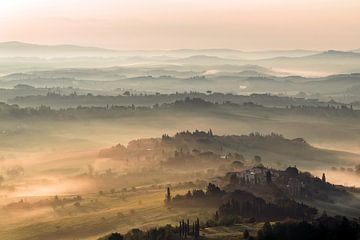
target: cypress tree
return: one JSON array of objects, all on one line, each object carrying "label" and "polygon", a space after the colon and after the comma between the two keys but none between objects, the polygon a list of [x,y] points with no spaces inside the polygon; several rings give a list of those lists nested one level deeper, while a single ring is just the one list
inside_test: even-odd
[{"label": "cypress tree", "polygon": [[199,218],[197,218],[195,226],[195,238],[198,239],[200,235],[200,227]]},{"label": "cypress tree", "polygon": [[165,201],[166,203],[170,203],[171,201],[171,192],[169,187],[167,187],[166,197]]},{"label": "cypress tree", "polygon": [[187,235],[190,235],[190,223],[188,218],[187,221]]}]

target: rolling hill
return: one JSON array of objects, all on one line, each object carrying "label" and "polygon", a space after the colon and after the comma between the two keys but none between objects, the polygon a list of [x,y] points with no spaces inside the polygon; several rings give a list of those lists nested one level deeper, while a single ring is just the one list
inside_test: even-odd
[{"label": "rolling hill", "polygon": [[20,42],[12,41],[10,42],[4,42],[0,43],[0,56],[3,57],[65,57],[88,56],[93,56],[112,55],[117,54],[115,50],[93,47],[87,47],[72,45],[42,45],[26,43]]}]

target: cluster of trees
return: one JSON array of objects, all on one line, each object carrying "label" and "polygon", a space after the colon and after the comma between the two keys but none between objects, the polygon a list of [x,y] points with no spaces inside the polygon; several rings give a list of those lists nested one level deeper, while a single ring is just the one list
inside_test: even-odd
[{"label": "cluster of trees", "polygon": [[184,107],[189,108],[187,107],[194,108],[198,108],[209,107],[214,106],[214,103],[207,101],[201,98],[191,98],[187,97],[183,100],[177,100],[173,103],[169,104],[165,104],[163,105],[173,106],[176,108],[182,108]]},{"label": "cluster of trees", "polygon": [[200,131],[196,129],[195,131],[191,132],[187,130],[188,131],[181,131],[177,133],[176,133],[174,138],[191,137],[212,137],[214,136],[212,130],[213,129],[208,129],[210,130],[206,132],[204,131]]},{"label": "cluster of trees", "polygon": [[258,233],[257,240],[304,240],[302,239],[311,240],[338,240],[336,239],[356,240],[360,239],[360,224],[356,221],[350,220],[345,217],[329,217],[325,215],[311,222],[302,221],[300,222],[289,222],[277,223],[273,225],[269,223],[265,223],[262,229]]},{"label": "cluster of trees", "polygon": [[[354,220],[350,220],[345,217],[336,216],[334,217],[330,217],[325,214],[319,218],[312,221],[290,221],[280,222],[273,224],[266,222],[255,237],[250,236],[248,229],[243,232],[243,239],[248,240],[252,239],[261,240],[336,240],[341,239],[352,240],[356,240],[360,239],[360,225],[358,221]],[[180,221],[179,227],[174,227],[170,225],[167,225],[163,227],[153,228],[147,231],[143,231],[138,229],[133,229],[124,235],[117,232],[112,233],[107,236],[101,238],[98,240],[169,240],[196,239],[200,239],[200,226],[198,218],[194,223],[192,230],[188,221]]]},{"label": "cluster of trees", "polygon": [[37,201],[33,202],[30,202],[22,199],[18,201],[14,202],[12,202],[3,206],[4,209],[14,210],[17,209],[28,209],[35,208],[48,207],[53,207],[51,208],[55,209],[58,207],[63,207],[68,204],[74,203],[75,206],[81,203],[78,202],[82,201],[82,197],[80,196],[81,195],[64,197],[62,198],[56,195],[54,198],[45,199],[41,199]]},{"label": "cluster of trees", "polygon": [[147,231],[143,231],[139,229],[133,229],[124,235],[120,233],[116,232],[112,233],[107,236],[101,238],[98,240],[170,240],[193,239],[199,239],[200,235],[200,224],[199,219],[196,219],[191,226],[189,220],[185,221],[181,220],[178,227],[174,227],[170,225],[165,225],[167,226],[157,228],[153,228]]},{"label": "cluster of trees", "polygon": [[328,104],[327,106],[315,106],[297,105],[298,106],[291,105],[286,107],[289,108],[298,108],[302,109],[306,108],[311,109],[317,108],[315,109],[338,109],[336,110],[343,109],[348,109],[353,110],[353,106],[350,104],[351,105],[342,104],[334,102],[332,102],[336,105],[332,105]]},{"label": "cluster of trees", "polygon": [[74,206],[80,206],[80,203],[78,202],[82,201],[82,197],[79,195],[72,197],[64,198],[60,198],[60,197],[56,195],[54,198],[53,202],[51,204],[54,209],[57,207],[64,207],[66,204],[75,202],[76,205]]},{"label": "cluster of trees", "polygon": [[172,200],[170,187],[167,187],[165,198],[165,203],[168,204],[172,201],[170,200]]},{"label": "cluster of trees", "polygon": [[[79,117],[83,115],[90,115],[94,117],[104,118],[109,117],[121,116],[135,112],[152,111],[159,109],[166,110],[170,109],[178,111],[179,110],[199,110],[209,108],[215,108],[219,109],[224,106],[224,111],[229,111],[229,105],[233,108],[240,108],[244,106],[229,102],[215,103],[199,98],[187,98],[170,103],[157,103],[152,105],[148,104],[148,100],[136,105],[134,103],[127,101],[121,101],[117,102],[111,101],[99,104],[95,103],[91,105],[88,101],[79,101],[76,106],[71,98],[78,95],[73,95],[71,96],[66,96],[66,101],[63,103],[58,103],[58,100],[48,103],[44,103],[47,101],[34,101],[33,107],[20,108],[18,105],[14,105],[0,104],[0,114],[5,116],[14,117],[50,116],[59,118],[60,117],[64,118]],[[336,108],[330,107],[318,107],[304,106],[306,107],[284,108],[270,108],[275,113],[292,112],[306,114],[325,116],[329,115],[343,117],[360,117],[360,111],[353,110],[351,107],[344,106]],[[20,104],[23,106],[29,106],[29,102],[33,98],[46,98],[50,96],[29,96],[24,98],[17,98],[12,101],[12,103]],[[261,107],[253,103],[245,103],[245,107],[252,106]],[[62,108],[58,110],[52,109],[51,107]],[[86,99],[88,96],[84,96]]]},{"label": "cluster of trees", "polygon": [[139,229],[133,229],[124,235],[120,233],[116,232],[112,233],[109,235],[99,239],[100,240],[169,240],[167,239],[175,240],[179,240],[181,239],[178,233],[176,228],[170,225],[165,225],[167,226],[157,228],[153,228],[147,231],[143,231]]},{"label": "cluster of trees", "polygon": [[209,183],[205,191],[201,189],[195,189],[191,191],[190,190],[184,195],[177,195],[172,199],[176,201],[177,200],[192,199],[210,197],[220,197],[226,194],[227,193],[223,190],[222,190],[217,186],[215,184]]},{"label": "cluster of trees", "polygon": [[326,181],[326,177],[324,173],[322,178],[317,177],[308,172],[301,172],[295,167],[288,167],[285,172],[284,175],[279,177],[278,182],[282,182],[282,188],[287,189],[286,184],[289,184],[289,180],[296,179],[298,183],[301,183],[300,197],[306,199],[315,200],[313,199],[329,202],[334,202],[331,196],[337,195],[335,196],[349,197],[349,193],[345,190],[341,188]]},{"label": "cluster of trees", "polygon": [[[0,89],[2,94],[12,103],[20,104],[29,103],[33,105],[44,103],[48,105],[74,106],[75,105],[95,105],[99,106],[108,104],[115,105],[122,103],[126,105],[133,103],[137,105],[147,105],[160,104],[186,100],[199,99],[213,103],[229,103],[242,104],[246,106],[259,106],[263,105],[267,106],[286,107],[291,108],[309,106],[317,106],[333,108],[350,107],[333,101],[325,102],[313,99],[305,99],[305,94],[299,98],[266,94],[236,95],[228,93],[226,94],[218,92],[206,91],[206,93],[195,91],[167,94],[161,94],[157,92],[153,94],[143,93],[138,93],[134,90],[122,90],[122,94],[118,94],[118,91],[113,92],[119,95],[98,95],[96,91],[94,92],[82,89],[75,89],[71,87],[65,88],[35,88],[31,86],[23,84],[19,84],[12,89]],[[27,93],[21,93],[25,91]]]},{"label": "cluster of trees", "polygon": [[353,109],[353,105],[346,105],[343,104],[339,105],[318,106],[287,106],[285,109],[294,113],[305,114],[309,115],[322,116],[326,116],[347,117],[358,117],[358,111]]},{"label": "cluster of trees", "polygon": [[285,199],[280,202],[276,204],[272,203],[267,203],[264,199],[257,197],[253,196],[252,199],[247,196],[247,197],[243,199],[239,198],[240,194],[236,199],[234,197],[227,202],[219,207],[218,214],[220,218],[224,217],[233,216],[240,216],[244,218],[253,218],[264,221],[269,220],[282,220],[287,218],[302,219],[312,219],[317,213],[316,209],[289,199]]},{"label": "cluster of trees", "polygon": [[190,223],[189,218],[187,221],[181,220],[179,223],[178,231],[179,233],[179,237],[182,239],[186,239],[189,237],[193,237],[191,238],[198,239],[200,236],[200,223],[198,218],[193,222],[191,226]]}]

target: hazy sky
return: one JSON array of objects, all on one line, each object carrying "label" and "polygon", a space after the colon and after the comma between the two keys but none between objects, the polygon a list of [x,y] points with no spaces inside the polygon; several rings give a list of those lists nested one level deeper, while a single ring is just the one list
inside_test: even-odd
[{"label": "hazy sky", "polygon": [[347,49],[360,48],[360,0],[0,0],[0,41],[21,41],[44,44],[69,44],[90,45],[120,49],[163,49],[186,48],[234,48],[246,50],[303,48],[312,49]]}]

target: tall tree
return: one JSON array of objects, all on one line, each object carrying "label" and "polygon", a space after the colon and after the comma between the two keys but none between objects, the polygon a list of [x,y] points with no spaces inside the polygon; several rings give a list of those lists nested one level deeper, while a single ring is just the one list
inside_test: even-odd
[{"label": "tall tree", "polygon": [[171,195],[170,187],[167,187],[166,195],[165,198],[166,198],[165,201],[166,203],[170,203],[172,198]]},{"label": "tall tree", "polygon": [[324,172],[322,175],[322,182],[326,183],[326,177]]}]

